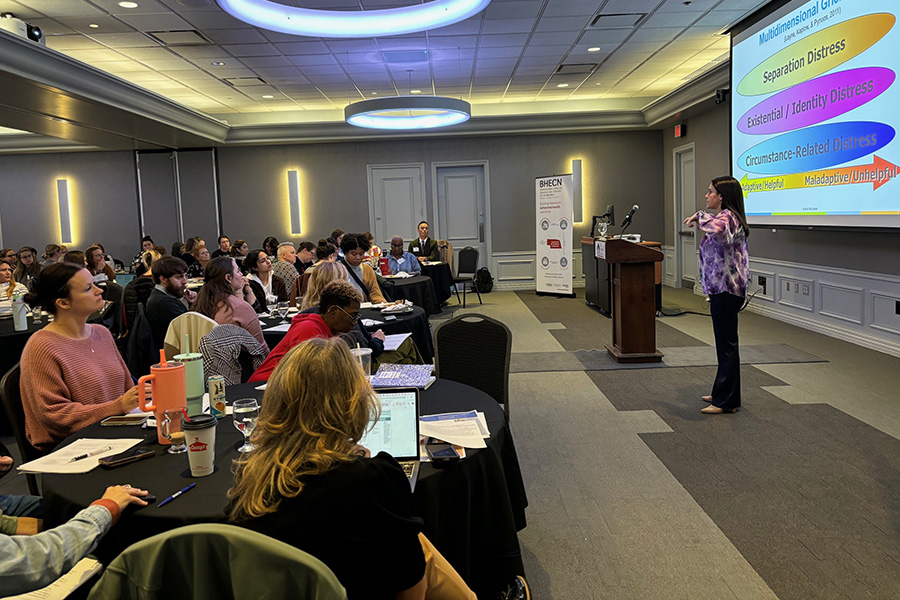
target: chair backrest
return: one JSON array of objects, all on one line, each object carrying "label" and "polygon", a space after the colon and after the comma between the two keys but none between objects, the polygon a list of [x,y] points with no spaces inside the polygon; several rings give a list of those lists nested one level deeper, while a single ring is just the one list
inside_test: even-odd
[{"label": "chair backrest", "polygon": [[442,239],[437,241],[439,250],[439,256],[441,261],[446,263],[449,265],[451,273],[455,272],[454,267],[455,260],[454,249],[451,243],[447,240]]},{"label": "chair backrest", "polygon": [[507,420],[509,419],[509,371],[512,336],[508,326],[497,320],[475,312],[455,317],[441,324],[435,329],[435,372],[437,377],[467,384],[486,393],[503,405]]},{"label": "chair backrest", "polygon": [[[16,363],[0,380],[0,396],[6,415],[14,434],[23,462],[29,462],[41,457],[44,453],[32,446],[27,439],[25,425],[25,415],[22,403],[20,387],[21,372],[20,363]],[[39,495],[35,476],[28,474],[27,479],[30,492],[34,495]]]},{"label": "chair backrest", "polygon": [[[198,352],[200,339],[218,325],[216,321],[200,313],[194,312],[187,312],[180,315],[171,321],[168,327],[164,341],[164,348],[167,359],[171,359],[177,354]],[[185,347],[184,334],[188,334],[189,346]]]},{"label": "chair backrest", "polygon": [[346,591],[331,570],[318,559],[290,545],[245,528],[223,524],[199,524],[174,529],[143,540],[129,547],[110,564],[90,593],[89,600],[104,600],[108,599],[173,600],[204,598],[225,598],[239,600],[254,600],[258,598],[290,598],[300,600],[347,600]]},{"label": "chair backrest", "polygon": [[116,338],[124,332],[123,320],[124,294],[124,287],[114,282],[108,282],[107,287],[107,294],[106,298],[110,305],[107,313],[109,317],[104,317],[104,323]]},{"label": "chair backrest", "polygon": [[[247,330],[232,324],[223,324],[217,326],[201,338],[199,346],[200,351],[203,356],[203,371],[205,376],[216,375],[223,375],[225,385],[237,385],[249,378],[250,374],[258,368],[267,355],[265,348]],[[246,352],[252,361],[250,368],[250,373],[245,373],[240,359],[242,352]]]},{"label": "chair backrest", "polygon": [[153,329],[146,316],[144,304],[138,303],[136,307],[136,315],[127,339],[126,363],[131,374],[135,377],[139,377],[149,374],[151,366],[159,360],[158,343],[154,338]]},{"label": "chair backrest", "polygon": [[479,254],[478,249],[468,246],[460,250],[458,260],[458,267],[457,276],[470,275],[474,275],[478,267],[478,260]]}]

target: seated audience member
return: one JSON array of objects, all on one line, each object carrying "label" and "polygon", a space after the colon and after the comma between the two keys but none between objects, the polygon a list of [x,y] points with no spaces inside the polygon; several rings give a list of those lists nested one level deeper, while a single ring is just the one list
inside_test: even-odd
[{"label": "seated audience member", "polygon": [[354,331],[357,327],[361,297],[354,287],[348,281],[333,281],[324,287],[319,304],[319,311],[315,314],[299,314],[294,316],[289,329],[284,338],[272,350],[250,379],[252,381],[266,381],[280,361],[291,348],[304,341],[314,337],[327,338],[337,335]]},{"label": "seated audience member", "polygon": [[34,284],[40,276],[41,266],[37,260],[35,250],[29,247],[23,247],[17,253],[17,265],[14,270],[14,279],[32,291]]},{"label": "seated audience member", "polygon": [[73,264],[82,267],[86,267],[86,257],[84,252],[76,250],[71,251],[67,251],[61,258],[60,262]]},{"label": "seated audience member", "polygon": [[343,231],[339,229],[334,229],[328,239],[337,247],[339,247],[344,235],[345,235]]},{"label": "seated audience member", "polygon": [[155,248],[144,253],[143,262],[140,269],[141,273],[130,281],[124,288],[124,297],[123,301],[126,321],[126,328],[129,332],[132,329],[137,312],[137,305],[141,304],[146,308],[147,302],[156,285],[152,276],[152,264],[162,257]]},{"label": "seated audience member", "polygon": [[296,280],[290,291],[290,306],[298,306],[301,298],[306,292],[309,277],[314,269],[321,264],[328,262],[334,262],[337,257],[337,249],[333,244],[324,239],[320,239],[315,249],[315,254],[316,262],[307,268],[299,279]]},{"label": "seated audience member", "polygon": [[[422,521],[414,515],[411,487],[400,465],[386,452],[373,457],[359,443],[373,418],[379,418],[379,400],[346,345],[338,339],[310,339],[290,351],[269,379],[256,428],[251,438],[257,449],[238,458],[233,486],[229,491],[226,513],[231,522],[290,544],[321,559],[344,585],[349,599],[426,599],[429,589],[444,591],[432,597],[474,600],[476,596],[422,534]],[[354,558],[352,548],[379,548]]]},{"label": "seated audience member", "polygon": [[175,318],[188,311],[188,305],[198,297],[196,293],[186,289],[187,277],[187,267],[183,261],[175,257],[164,256],[153,263],[151,270],[154,287],[148,298],[145,313],[154,337],[157,348],[162,348],[169,325]]},{"label": "seated audience member", "polygon": [[273,257],[277,256],[277,249],[280,243],[277,238],[273,236],[269,236],[263,241],[262,248],[268,256]]},{"label": "seated audience member", "polygon": [[400,271],[413,274],[421,273],[421,264],[413,254],[403,250],[403,240],[401,236],[394,236],[391,241],[391,251],[388,257],[388,262],[389,268],[392,274],[396,274]]},{"label": "seated audience member", "polygon": [[188,266],[192,265],[196,260],[194,253],[194,248],[197,246],[205,246],[205,241],[199,237],[191,237],[186,240],[184,248],[184,252],[180,257]]},{"label": "seated audience member", "polygon": [[113,258],[110,254],[106,253],[104,246],[100,242],[96,242],[91,245],[99,248],[103,252],[104,260],[109,267],[115,272],[115,262]]},{"label": "seated audience member", "polygon": [[[29,495],[6,495],[0,494],[0,534],[4,535],[32,535],[38,533],[42,526],[43,507],[41,497]],[[14,461],[5,445],[0,442],[0,477],[6,475],[12,468]],[[2,558],[0,558],[0,565],[2,565]]]},{"label": "seated audience member", "polygon": [[87,269],[74,264],[58,263],[44,269],[35,291],[26,295],[26,302],[33,307],[40,307],[55,317],[53,321],[30,337],[22,353],[20,386],[28,441],[39,450],[49,450],[66,437],[108,416],[125,414],[138,406],[138,391],[108,329],[101,325],[88,324],[87,319],[104,305],[101,291],[93,282],[93,278]]},{"label": "seated audience member", "polygon": [[181,257],[185,252],[185,244],[177,241],[172,244],[171,249],[171,255],[175,257]]},{"label": "seated audience member", "polygon": [[133,258],[130,265],[133,272],[138,266],[142,264],[144,253],[151,250],[155,245],[155,244],[150,236],[144,236],[141,240],[141,251],[136,254]]},{"label": "seated audience member", "polygon": [[42,256],[42,266],[47,266],[59,262],[63,255],[62,247],[56,244],[48,244],[45,248],[44,254]]},{"label": "seated audience member", "polygon": [[297,256],[295,262],[295,266],[301,276],[309,267],[311,267],[315,259],[315,255],[316,245],[307,241],[300,244],[297,250]]},{"label": "seated audience member", "polygon": [[230,256],[234,258],[238,261],[239,267],[242,262],[244,257],[248,254],[250,250],[248,245],[243,239],[238,239],[231,247],[230,252]]},{"label": "seated audience member", "polygon": [[15,281],[12,268],[7,262],[0,262],[0,315],[11,315],[13,310],[13,299],[15,295],[19,295],[23,297],[28,293],[28,289],[22,284]]},{"label": "seated audience member", "polygon": [[379,260],[382,256],[382,250],[375,242],[374,235],[370,232],[366,232],[364,235],[370,247],[364,256],[364,261],[372,267],[377,273],[379,266]]},{"label": "seated audience member", "polygon": [[244,272],[256,299],[253,307],[259,312],[266,312],[268,306],[280,301],[288,301],[289,297],[286,289],[283,280],[272,272],[273,267],[271,259],[263,250],[252,250],[244,259]]},{"label": "seated audience member", "polygon": [[95,283],[99,284],[108,281],[115,281],[115,273],[105,261],[105,254],[100,246],[94,245],[85,250],[85,258],[89,270],[94,278]]},{"label": "seated audience member", "polygon": [[12,269],[15,269],[17,265],[17,256],[15,250],[12,248],[4,248],[0,250],[0,263],[4,263],[9,264]]},{"label": "seated audience member", "polygon": [[350,282],[356,286],[366,301],[374,303],[384,303],[385,299],[378,284],[375,272],[369,265],[363,262],[364,253],[369,249],[365,237],[359,234],[345,234],[342,239],[341,245],[344,255],[344,261],[350,276]]},{"label": "seated audience member", "polygon": [[421,221],[418,226],[418,236],[416,240],[410,242],[408,251],[416,256],[419,262],[434,261],[439,260],[439,249],[436,241],[428,237],[429,231],[429,224],[425,221]]},{"label": "seated audience member", "polygon": [[187,274],[189,278],[198,278],[203,277],[204,268],[210,259],[210,254],[205,245],[195,245],[192,254],[196,262],[192,263],[188,268],[188,272]]},{"label": "seated audience member", "polygon": [[233,324],[245,329],[258,340],[268,353],[268,347],[263,336],[257,312],[251,304],[255,300],[255,296],[234,259],[227,257],[219,257],[210,261],[206,267],[204,284],[190,310],[203,314],[221,324]]},{"label": "seated audience member", "polygon": [[291,290],[295,281],[300,275],[295,266],[296,256],[296,252],[292,242],[284,242],[278,245],[277,254],[277,260],[272,264],[273,273],[282,280],[286,290]]},{"label": "seated audience member", "polygon": [[220,256],[228,256],[231,248],[230,239],[224,235],[220,235],[217,240],[218,249],[212,253],[211,258],[216,258]]},{"label": "seated audience member", "polygon": [[71,569],[76,563],[94,550],[99,540],[118,520],[123,510],[129,505],[146,506],[146,502],[141,498],[147,495],[147,491],[127,486],[115,486],[107,488],[102,497],[58,527],[32,535],[0,535],[0,589],[5,595],[22,594],[46,587]]}]

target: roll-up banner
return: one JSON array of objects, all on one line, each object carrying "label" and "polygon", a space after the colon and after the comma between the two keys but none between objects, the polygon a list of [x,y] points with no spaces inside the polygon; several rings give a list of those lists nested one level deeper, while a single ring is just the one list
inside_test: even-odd
[{"label": "roll-up banner", "polygon": [[573,180],[571,174],[535,178],[536,211],[537,224],[536,231],[537,242],[536,259],[536,292],[571,296],[573,292],[572,262],[573,244]]}]

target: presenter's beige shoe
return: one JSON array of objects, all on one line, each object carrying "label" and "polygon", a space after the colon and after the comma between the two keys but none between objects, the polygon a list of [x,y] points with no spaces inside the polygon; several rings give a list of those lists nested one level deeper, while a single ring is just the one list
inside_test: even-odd
[{"label": "presenter's beige shoe", "polygon": [[712,401],[712,396],[708,395],[706,396],[702,396],[701,398],[704,402],[711,403]]},{"label": "presenter's beige shoe", "polygon": [[736,409],[724,409],[717,406],[712,405],[701,409],[701,412],[707,414],[715,414],[732,413],[736,412]]}]

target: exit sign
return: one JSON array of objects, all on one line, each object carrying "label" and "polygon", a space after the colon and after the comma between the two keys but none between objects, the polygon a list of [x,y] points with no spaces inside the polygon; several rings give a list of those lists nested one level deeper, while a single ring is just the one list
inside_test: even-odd
[{"label": "exit sign", "polygon": [[682,124],[676,124],[674,128],[674,138],[680,138],[686,135],[686,124],[680,123]]}]

